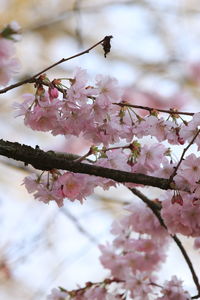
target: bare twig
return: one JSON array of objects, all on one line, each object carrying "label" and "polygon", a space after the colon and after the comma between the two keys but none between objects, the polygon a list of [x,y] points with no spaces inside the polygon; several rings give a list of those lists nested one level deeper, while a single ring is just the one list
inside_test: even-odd
[{"label": "bare twig", "polygon": [[194,142],[198,135],[199,135],[200,132],[200,128],[196,133],[193,138],[188,145],[183,151],[180,159],[177,165],[174,169],[174,170],[169,179],[171,183],[173,180],[173,179],[177,173],[177,171],[180,165],[184,158],[184,156],[186,152]]},{"label": "bare twig", "polygon": [[88,53],[94,48],[103,43],[107,37],[104,37],[104,38],[89,48],[81,52],[67,58],[63,58],[61,59],[57,62],[44,69],[36,74],[24,80],[18,82],[0,90],[0,94],[6,93],[6,92],[15,88],[23,85],[27,83],[31,83],[35,82],[36,77],[40,76],[40,75],[49,70],[60,64],[72,59],[83,55]]}]

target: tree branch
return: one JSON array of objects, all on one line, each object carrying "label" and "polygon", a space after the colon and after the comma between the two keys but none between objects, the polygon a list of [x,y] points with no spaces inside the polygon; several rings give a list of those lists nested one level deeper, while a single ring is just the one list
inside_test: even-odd
[{"label": "tree branch", "polygon": [[154,111],[162,112],[165,113],[173,115],[185,115],[192,116],[195,114],[191,112],[189,112],[179,111],[175,109],[165,110],[167,109],[159,109],[146,106],[137,105],[135,104],[131,104],[127,102],[123,102],[119,103],[113,103],[113,104],[123,107],[130,107],[138,109],[146,110],[150,112],[150,113]]},{"label": "tree branch", "polygon": [[108,36],[107,36],[89,48],[81,52],[67,58],[63,58],[61,59],[57,62],[44,69],[36,74],[24,80],[20,81],[16,83],[6,87],[7,88],[0,89],[0,94],[6,93],[8,91],[15,88],[25,84],[27,83],[31,83],[35,82],[36,77],[37,77],[45,72],[62,63],[67,61],[85,54],[89,53],[92,49],[101,44],[105,41],[107,40]]},{"label": "tree branch", "polygon": [[191,146],[192,145],[199,134],[200,133],[200,129],[199,129],[194,136],[190,142],[187,146],[183,151],[180,159],[177,165],[174,169],[174,170],[169,179],[171,183],[173,180],[173,179],[176,175],[179,167],[181,163],[184,159],[184,156],[186,152]]},{"label": "tree branch", "polygon": [[75,157],[68,155],[70,154],[63,155],[57,154],[53,151],[46,151],[41,150],[37,145],[35,149],[31,147],[26,145],[22,145],[18,143],[14,142],[5,141],[1,139],[0,142],[0,155],[25,163],[25,165],[31,164],[35,169],[44,170],[60,169],[70,171],[76,173],[81,173],[111,179],[117,182],[123,183],[127,182],[145,185],[146,186],[151,186],[166,190],[174,188],[174,183],[170,184],[168,179],[154,177],[138,173],[134,173],[106,168],[99,166],[94,165],[87,163],[82,163],[74,161]]}]

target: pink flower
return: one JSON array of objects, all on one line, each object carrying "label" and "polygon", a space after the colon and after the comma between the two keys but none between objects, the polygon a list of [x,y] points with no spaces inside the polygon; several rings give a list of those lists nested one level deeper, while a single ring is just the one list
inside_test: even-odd
[{"label": "pink flower", "polygon": [[28,94],[24,95],[25,100],[22,104],[14,103],[13,107],[19,111],[14,114],[17,116],[24,115],[24,124],[30,127],[34,130],[48,131],[53,129],[57,124],[59,117],[59,113],[60,101],[57,99],[50,100],[50,99],[47,94],[46,94],[38,99],[37,98],[37,97],[31,94]]},{"label": "pink flower", "polygon": [[182,192],[181,194],[183,201],[182,205],[180,205],[176,203],[172,204],[171,201],[171,193],[168,193],[168,198],[163,201],[162,202],[162,206],[161,215],[165,223],[168,228],[169,232],[173,234],[180,233],[187,236],[197,237],[200,236],[200,205],[192,200],[194,200],[194,195]]},{"label": "pink flower", "polygon": [[136,270],[145,271],[151,272],[158,269],[160,266],[161,262],[165,262],[166,258],[165,252],[167,248],[164,249],[163,244],[162,246],[158,240],[154,241],[153,240],[149,238],[149,240],[142,238],[141,237],[141,241],[130,239],[124,246],[124,261],[127,263],[124,263],[127,269],[131,269],[131,270],[133,274]]},{"label": "pink flower", "polygon": [[66,99],[70,101],[79,102],[77,103],[82,103],[87,101],[87,96],[89,96],[93,94],[94,93],[95,95],[95,89],[91,88],[87,88],[86,85],[88,80],[88,76],[86,70],[80,69],[82,68],[77,68],[75,71],[74,78],[70,79],[71,83],[71,85],[67,92],[67,96]]},{"label": "pink flower", "polygon": [[158,220],[150,209],[143,204],[134,204],[129,206],[128,205],[127,209],[130,213],[128,220],[129,227],[130,226],[131,226],[133,230],[141,234],[145,234],[145,233],[150,235],[155,236],[158,238],[160,237],[162,239],[163,237],[167,237],[167,233],[166,231],[161,225]]},{"label": "pink flower", "polygon": [[161,144],[157,144],[149,145],[145,144],[141,149],[140,155],[138,160],[137,163],[147,170],[151,172],[156,170],[160,168],[160,165],[164,157],[167,150],[165,146]]},{"label": "pink flower", "polygon": [[131,297],[140,299],[147,300],[151,299],[150,295],[152,291],[151,284],[150,286],[151,281],[151,277],[149,273],[145,272],[136,271],[135,274],[130,275],[126,282],[126,288],[130,290],[131,292]]},{"label": "pink flower", "polygon": [[161,167],[154,171],[154,176],[162,178],[169,178],[172,173],[173,173],[175,165],[174,163],[170,163],[166,157],[163,157],[162,163],[162,167]]},{"label": "pink flower", "polygon": [[177,174],[182,176],[183,177],[187,180],[189,184],[193,185],[200,180],[200,158],[197,158],[195,154],[190,154],[188,157],[183,160],[180,166],[180,170],[179,168]]},{"label": "pink flower", "polygon": [[98,286],[94,287],[92,287],[86,290],[84,294],[85,299],[92,300],[100,300],[107,299],[106,294],[107,296],[107,291],[104,287]]},{"label": "pink flower", "polygon": [[[166,257],[165,253],[168,243],[168,235],[166,230],[162,227],[157,219],[149,209],[144,206],[131,205],[129,208],[129,215],[116,222],[113,223],[112,230],[111,232],[116,235],[116,237],[111,245],[99,246],[102,253],[100,260],[104,267],[109,269],[114,277],[124,280],[126,285],[130,278],[134,277],[137,271],[150,272],[157,269],[161,262],[165,261]],[[138,237],[136,234],[138,232]],[[145,215],[146,210],[147,214]],[[132,286],[133,290],[134,286]]]},{"label": "pink flower", "polygon": [[49,189],[46,185],[42,184],[40,184],[38,188],[36,193],[34,195],[35,199],[36,199],[45,203],[49,204],[50,201],[55,201],[59,207],[63,206],[63,195],[58,191],[60,190],[54,189]]},{"label": "pink flower", "polygon": [[25,178],[24,181],[25,186],[29,193],[33,193],[34,194],[34,198],[45,203],[49,203],[51,201],[55,201],[60,208],[63,204],[63,196],[59,189],[57,187],[56,183],[58,175],[59,174],[55,174],[51,173],[49,174],[37,176],[34,174]]},{"label": "pink flower", "polygon": [[96,78],[96,83],[97,89],[99,93],[99,100],[97,97],[96,102],[103,108],[101,109],[105,109],[109,107],[112,102],[119,102],[121,99],[121,89],[119,88],[117,80],[114,78],[104,76],[100,75],[97,75]]},{"label": "pink flower", "polygon": [[67,299],[68,294],[67,293],[55,288],[53,290],[52,288],[51,294],[47,296],[47,300],[63,300]]},{"label": "pink flower", "polygon": [[25,94],[23,95],[24,101],[22,104],[15,102],[13,104],[13,108],[16,110],[14,114],[16,118],[17,117],[22,115],[26,116],[25,115],[30,112],[30,108],[34,102],[35,100],[35,96],[32,94]]},{"label": "pink flower", "polygon": [[52,129],[55,125],[57,123],[58,117],[58,113],[56,109],[56,107],[57,105],[49,107],[41,107],[38,105],[36,105],[32,111],[27,111],[27,113],[24,120],[25,125],[27,125],[33,129],[34,130],[48,131]]},{"label": "pink flower", "polygon": [[176,276],[172,276],[172,278],[170,281],[166,281],[163,288],[162,293],[164,295],[156,299],[159,300],[187,300],[191,299],[191,298],[188,292],[183,289],[182,285],[182,281],[177,278]]},{"label": "pink flower", "polygon": [[116,169],[125,171],[129,172],[131,171],[131,167],[128,164],[128,156],[125,152],[120,149],[113,149],[115,150],[110,150],[106,152],[106,157],[104,158],[100,158],[97,163],[97,165],[108,168]]},{"label": "pink flower", "polygon": [[[108,168],[130,172],[131,170],[131,168],[128,163],[128,155],[124,153],[121,149],[115,149],[106,152],[106,156],[105,158],[101,158],[97,160],[96,165]],[[98,185],[104,188],[104,189],[108,189],[111,186],[115,186],[116,184],[116,182],[110,179],[102,178],[100,179],[99,180]]]},{"label": "pink flower", "polygon": [[57,186],[60,190],[63,196],[69,198],[72,202],[76,199],[82,202],[85,197],[91,194],[93,191],[94,186],[96,186],[96,182],[93,178],[88,175],[69,173],[71,172],[66,172],[58,178],[57,182]]},{"label": "pink flower", "polygon": [[180,170],[178,170],[178,174],[179,173],[180,173],[180,175],[176,175],[174,178],[174,180],[176,184],[176,188],[181,190],[184,191],[189,191],[193,192],[196,187],[196,183],[195,185],[189,185],[189,183],[186,177],[182,176],[181,173],[182,172],[179,172]]},{"label": "pink flower", "polygon": [[[76,176],[76,174],[69,173],[65,173],[65,174],[59,177],[59,182],[61,185],[61,189],[64,196],[70,198],[71,200],[75,200],[78,195],[80,194],[82,187],[84,179],[83,178],[77,178],[80,176]],[[83,179],[81,183],[81,181],[80,179]]]},{"label": "pink flower", "polygon": [[160,119],[154,116],[148,116],[142,121],[135,125],[134,132],[136,136],[140,138],[144,136],[150,135],[151,136],[155,136],[159,142],[160,142],[166,139],[167,134],[166,131],[170,129],[167,126],[166,121],[162,118],[160,118]]},{"label": "pink flower", "polygon": [[103,266],[111,271],[112,275],[115,277],[123,280],[124,279],[126,275],[127,269],[126,264],[127,266],[127,260],[122,256],[116,254],[115,251],[114,247],[111,245],[107,244],[106,246],[100,245],[99,247],[101,251],[100,261]]},{"label": "pink flower", "polygon": [[55,88],[49,88],[49,91],[48,92],[51,99],[58,98],[59,94],[58,89],[54,87]]},{"label": "pink flower", "polygon": [[39,183],[38,181],[38,177],[34,174],[30,175],[32,176],[25,177],[23,183],[25,186],[28,192],[31,193],[35,192],[38,188]]},{"label": "pink flower", "polygon": [[[196,134],[200,125],[200,113],[195,113],[193,116],[192,120],[185,125],[186,124],[182,125],[182,126],[180,130],[180,138],[181,138],[186,141],[190,142]],[[198,150],[200,150],[200,135],[198,135],[195,140],[194,143],[196,143],[198,147]]]}]

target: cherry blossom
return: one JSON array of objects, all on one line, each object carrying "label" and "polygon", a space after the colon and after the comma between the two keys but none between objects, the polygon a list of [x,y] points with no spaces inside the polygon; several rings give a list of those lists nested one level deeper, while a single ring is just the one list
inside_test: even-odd
[{"label": "cherry blossom", "polygon": [[138,298],[146,300],[152,299],[151,298],[152,289],[151,284],[151,275],[145,272],[142,272],[136,271],[136,273],[131,275],[126,282],[126,288],[130,290],[131,292],[131,296],[133,299]]},{"label": "cherry blossom", "polygon": [[188,292],[183,289],[182,285],[182,281],[177,278],[176,276],[172,276],[172,278],[170,281],[166,281],[162,290],[163,296],[162,296],[156,299],[159,300],[175,300],[173,299],[182,300],[187,300],[191,299]]},{"label": "cherry blossom", "polygon": [[200,158],[197,158],[195,154],[194,155],[193,153],[188,156],[182,162],[177,174],[183,177],[189,182],[187,183],[193,186],[199,181],[200,177]]},{"label": "cherry blossom", "polygon": [[[63,135],[71,141],[75,137],[84,139],[84,147],[87,151],[85,155],[77,157],[77,162],[111,169],[116,172],[121,171],[132,173],[139,173],[156,177],[168,179],[170,191],[165,191],[155,199],[146,199],[144,194],[141,198],[146,204],[134,202],[126,208],[124,216],[113,222],[111,229],[113,240],[99,246],[101,254],[100,261],[103,267],[109,270],[109,278],[99,283],[88,282],[83,288],[79,287],[71,292],[64,289],[53,289],[47,300],[101,300],[135,299],[180,300],[192,299],[181,282],[175,275],[162,286],[157,272],[166,260],[170,241],[175,240],[175,234],[181,234],[188,237],[196,238],[193,247],[198,250],[200,246],[200,160],[199,153],[185,154],[194,143],[197,150],[200,151],[200,113],[190,114],[186,121],[175,108],[164,112],[168,115],[161,114],[162,110],[156,107],[164,108],[164,96],[135,89],[122,89],[118,84],[117,80],[108,76],[97,75],[92,86],[89,82],[87,71],[77,67],[71,77],[49,79],[46,74],[41,73],[33,78],[35,90],[34,94],[24,94],[22,103],[14,103],[15,116],[23,116],[24,124],[34,130],[48,132],[54,135]],[[106,190],[119,184],[112,179],[93,176],[55,169],[49,170],[26,177],[23,182],[28,192],[33,194],[34,198],[48,204],[54,200],[59,207],[64,205],[65,199],[71,201],[77,200],[81,203],[94,192],[95,187],[100,187]],[[0,84],[5,86],[17,71],[19,64],[15,56],[15,49],[12,41],[19,30],[15,23],[9,25],[10,41],[3,30],[1,33],[0,42]],[[137,107],[131,104],[143,99],[147,106],[150,101],[156,104],[154,108],[144,108],[145,113],[138,112]],[[170,99],[170,105],[183,103],[185,99],[185,93],[174,94]],[[179,159],[174,159],[172,145],[182,147],[182,154]],[[121,181],[134,193],[135,183]],[[192,70],[196,77],[199,71],[197,67]],[[194,271],[188,262],[189,268],[194,277]],[[198,284],[194,281],[200,294],[200,289]],[[80,149],[75,149],[78,155]]]},{"label": "cherry blossom", "polygon": [[53,289],[52,289],[51,293],[48,297],[47,295],[47,300],[66,300],[67,298],[67,293],[59,290],[55,288]]},{"label": "cherry blossom", "polygon": [[57,183],[57,185],[60,185],[60,189],[62,194],[63,194],[63,197],[66,197],[73,201],[73,200],[77,199],[81,201],[82,202],[84,198],[92,193],[94,188],[95,184],[96,183],[92,182],[92,178],[87,178],[87,176],[80,174],[75,174],[67,172],[66,172],[58,178]]},{"label": "cherry blossom", "polygon": [[[98,166],[129,172],[137,172],[167,178],[172,175],[177,163],[172,160],[171,149],[160,142],[166,141],[170,144],[175,145],[191,142],[191,136],[197,133],[199,122],[199,115],[195,114],[188,123],[174,115],[167,119],[155,112],[141,116],[129,109],[129,107],[121,108],[117,104],[122,100],[122,93],[115,79],[109,77],[97,76],[95,86],[88,86],[88,77],[86,71],[79,68],[75,72],[73,78],[68,78],[68,87],[63,95],[60,91],[62,80],[55,80],[51,82],[45,75],[41,77],[36,89],[35,95],[24,95],[25,101],[21,104],[15,103],[16,115],[24,115],[24,123],[34,130],[49,131],[54,135],[61,134],[67,136],[81,136],[88,140],[92,145],[93,152],[88,151],[88,155],[92,154],[96,157],[89,162],[85,159],[84,163],[92,163]],[[111,232],[115,235],[113,242],[100,246],[101,255],[100,260],[104,268],[109,269],[111,278],[115,278],[121,284],[122,294],[128,291],[130,297],[134,299],[150,299],[158,294],[158,287],[156,273],[166,258],[170,234],[180,233],[187,236],[198,237],[200,233],[200,212],[198,199],[200,195],[199,183],[199,159],[195,154],[191,154],[183,158],[173,177],[176,187],[192,193],[167,192],[159,202],[159,210],[161,207],[161,217],[168,229],[164,228],[149,208],[144,205],[132,205],[127,207],[128,215],[113,224]],[[87,175],[54,170],[36,177],[27,177],[24,181],[26,188],[37,199],[46,203],[54,200],[59,207],[63,205],[65,198],[73,201],[78,200],[82,203],[85,198],[93,193],[96,185],[107,189],[118,184],[114,180],[103,178],[97,178]],[[121,299],[119,294],[110,293],[106,286],[92,285],[83,289],[77,290],[73,297],[68,294],[69,299],[79,300],[90,299]],[[188,295],[182,288],[181,284],[174,276],[172,281],[167,283],[160,291],[161,295],[158,299],[187,299]],[[62,297],[67,295],[57,290],[50,297],[57,299],[57,294]],[[148,136],[155,139],[150,143],[141,139]],[[42,79],[49,85],[48,91],[42,84]],[[125,183],[130,188],[135,184]],[[198,135],[195,141],[198,147]],[[184,187],[188,185],[190,190]]]},{"label": "cherry blossom", "polygon": [[173,234],[178,233],[188,236],[198,237],[200,234],[200,208],[199,204],[194,202],[194,196],[187,193],[182,193],[181,195],[183,200],[183,204],[181,205],[177,203],[172,204],[170,197],[170,192],[167,199],[166,197],[166,199],[162,201],[162,207],[161,214],[166,225],[167,225],[169,232]]},{"label": "cherry blossom", "polygon": [[139,158],[137,162],[140,165],[148,171],[151,172],[156,170],[159,168],[162,161],[166,152],[167,152],[167,148],[163,145],[162,144],[158,144],[148,145],[146,144],[142,147],[141,152]]}]

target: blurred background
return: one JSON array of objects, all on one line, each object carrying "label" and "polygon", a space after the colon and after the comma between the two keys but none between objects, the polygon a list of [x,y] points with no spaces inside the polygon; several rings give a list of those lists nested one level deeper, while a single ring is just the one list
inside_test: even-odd
[{"label": "blurred background", "polygon": [[[21,63],[21,71],[14,80],[18,81],[30,76],[64,57],[68,57],[88,48],[107,35],[113,35],[111,53],[104,59],[102,47],[97,47],[88,54],[62,64],[46,73],[52,81],[55,77],[71,77],[76,66],[86,69],[93,83],[96,74],[103,74],[115,77],[124,89],[124,99],[136,104],[165,108],[175,107],[190,111],[199,111],[200,81],[200,9],[198,0],[161,0],[132,0],[126,1],[94,0],[0,0],[0,28],[14,20],[18,22],[22,29],[22,38],[16,45],[17,53]],[[108,274],[100,265],[98,260],[99,252],[97,245],[111,239],[109,228],[114,218],[124,215],[123,206],[137,200],[123,187],[119,185],[119,190],[112,189],[107,193],[99,189],[82,205],[78,202],[72,203],[66,199],[64,208],[58,208],[55,203],[46,204],[35,201],[26,191],[22,184],[24,176],[30,175],[31,170],[23,168],[22,164],[0,157],[0,298],[7,300],[13,299],[28,300],[43,300],[53,287],[62,286],[68,289],[76,288],[77,284],[81,285],[88,281],[98,281]],[[15,141],[33,146],[39,145],[42,149],[64,151],[82,154],[88,149],[88,141],[72,138],[67,140],[63,137],[53,137],[47,133],[35,132],[23,125],[23,119],[13,117],[12,102],[20,102],[24,93],[33,91],[33,87],[28,84],[0,96],[0,137],[6,140]],[[161,277],[168,279],[173,273],[173,266],[179,256],[179,251],[173,245],[168,265],[163,268]],[[178,273],[185,282],[185,286],[192,292],[194,288],[185,264],[181,261],[178,268]],[[192,240],[186,238],[183,243],[197,266],[200,262],[199,255],[192,250]],[[160,191],[151,191],[151,195],[157,196]]]}]

